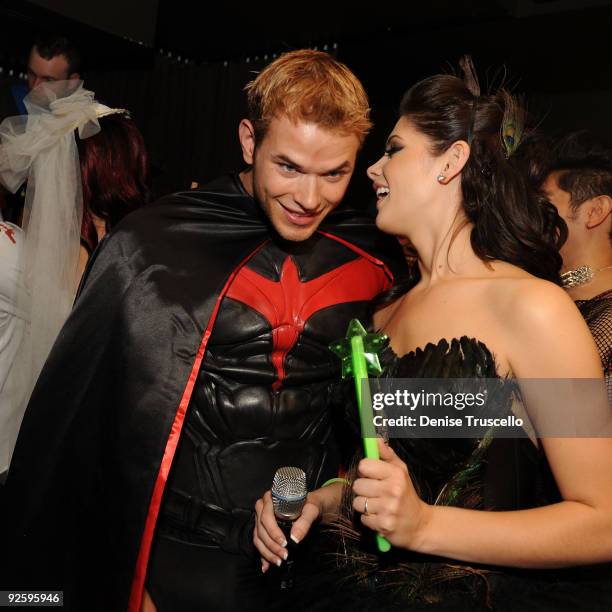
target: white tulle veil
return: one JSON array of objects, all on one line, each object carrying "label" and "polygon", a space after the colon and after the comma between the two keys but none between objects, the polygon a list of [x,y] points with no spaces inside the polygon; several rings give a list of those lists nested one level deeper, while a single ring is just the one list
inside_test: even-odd
[{"label": "white tulle veil", "polygon": [[0,126],[0,181],[10,192],[16,192],[27,179],[27,185],[23,221],[25,240],[23,251],[23,285],[26,290],[18,293],[18,309],[25,315],[26,325],[22,340],[9,377],[12,405],[0,406],[6,425],[0,433],[0,473],[8,467],[24,411],[38,376],[53,344],[71,309],[77,288],[80,239],[83,208],[82,184],[75,130],[83,140],[100,132],[99,118],[126,110],[112,109],[95,101],[93,92],[84,89],[82,81],[71,80],[44,84],[31,91],[24,101],[29,114],[5,119]]}]

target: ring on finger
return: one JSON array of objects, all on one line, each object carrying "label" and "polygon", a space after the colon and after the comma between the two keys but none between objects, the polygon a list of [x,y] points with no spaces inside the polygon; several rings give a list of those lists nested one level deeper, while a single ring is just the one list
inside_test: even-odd
[{"label": "ring on finger", "polygon": [[364,510],[363,514],[366,515],[368,515],[368,499],[369,498],[365,497]]}]

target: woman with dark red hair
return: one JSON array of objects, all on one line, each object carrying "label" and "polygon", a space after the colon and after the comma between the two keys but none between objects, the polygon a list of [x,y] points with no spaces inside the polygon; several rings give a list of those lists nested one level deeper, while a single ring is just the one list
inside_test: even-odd
[{"label": "woman with dark red hair", "polygon": [[79,276],[82,275],[87,260],[105,234],[126,215],[150,200],[150,176],[148,156],[142,135],[132,120],[126,114],[111,114],[99,120],[101,131],[94,136],[77,140],[83,188],[83,215],[81,227],[81,245],[79,263]]}]

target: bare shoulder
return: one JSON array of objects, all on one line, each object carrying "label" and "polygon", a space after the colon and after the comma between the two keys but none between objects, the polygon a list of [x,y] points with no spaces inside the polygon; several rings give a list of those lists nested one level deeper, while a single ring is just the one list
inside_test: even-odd
[{"label": "bare shoulder", "polygon": [[508,323],[521,329],[527,329],[533,326],[544,327],[554,324],[560,317],[571,320],[582,321],[580,314],[572,300],[562,288],[551,282],[528,275],[520,278],[508,279],[498,297],[503,301],[499,304]]},{"label": "bare shoulder", "polygon": [[599,377],[600,367],[593,339],[584,320],[573,301],[562,288],[550,282],[527,275],[501,281],[496,296],[492,298],[496,301],[495,309],[503,326],[507,343],[509,360],[516,375],[528,377],[587,376]]}]

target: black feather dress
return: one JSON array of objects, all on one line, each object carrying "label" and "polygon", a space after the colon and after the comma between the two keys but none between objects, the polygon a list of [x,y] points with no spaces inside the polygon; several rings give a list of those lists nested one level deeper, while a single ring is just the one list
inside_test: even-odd
[{"label": "black feather dress", "polygon": [[[526,570],[469,564],[449,559],[426,556],[395,548],[385,554],[377,554],[371,532],[361,526],[351,509],[350,489],[346,487],[347,495],[342,516],[329,532],[328,551],[318,557],[330,567],[326,585],[309,585],[311,596],[307,609],[362,610],[459,611],[492,610],[500,612],[531,611],[612,611],[612,567],[607,565],[557,570]],[[452,438],[438,439],[398,438],[389,440],[391,445],[408,467],[416,489],[424,500],[431,504],[495,511],[526,509],[558,502],[561,498],[543,451],[528,437],[509,439],[492,435],[479,439]],[[484,343],[463,336],[448,343],[445,339],[398,358],[389,346],[380,354],[386,376],[396,378],[499,378],[494,357]],[[506,410],[510,410],[516,395],[508,395]]]}]

